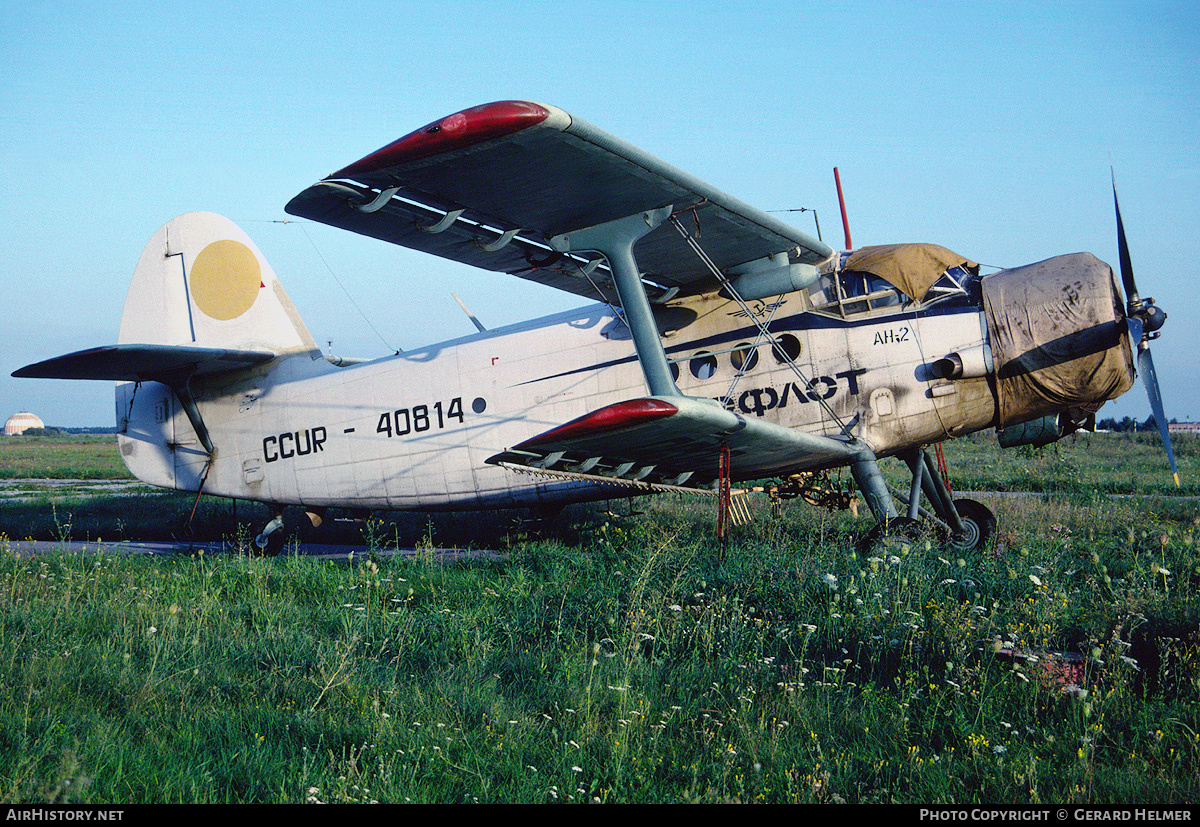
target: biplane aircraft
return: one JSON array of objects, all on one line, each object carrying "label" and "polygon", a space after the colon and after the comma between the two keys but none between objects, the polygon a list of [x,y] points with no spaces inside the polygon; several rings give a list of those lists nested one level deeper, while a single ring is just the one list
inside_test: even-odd
[{"label": "biplane aircraft", "polygon": [[[301,505],[317,523],[326,509],[450,510],[559,505],[660,490],[711,494],[727,509],[731,490],[745,481],[771,480],[774,496],[829,501],[819,479],[829,469],[848,468],[879,526],[912,525],[923,516],[962,549],[982,545],[996,521],[981,503],[953,499],[926,447],[991,427],[1005,445],[1046,444],[1086,424],[1101,404],[1129,390],[1140,368],[1175,471],[1149,346],[1166,316],[1151,300],[1138,297],[1117,205],[1121,287],[1111,268],[1088,253],[1074,254],[981,276],[977,264],[938,245],[902,244],[838,251],[554,106],[508,100],[467,109],[417,130],[306,188],[285,207],[289,214],[578,294],[595,302],[580,309],[366,362],[324,356],[253,241],[231,221],[210,213],[187,213],[162,226],[145,249],[132,279],[117,343],[22,367],[14,376],[115,380],[120,455],[133,474],[154,485],[270,504],[272,518],[257,539],[264,550],[279,542],[283,506]],[[879,472],[879,458],[899,456],[912,469],[912,488],[893,494]]]}]

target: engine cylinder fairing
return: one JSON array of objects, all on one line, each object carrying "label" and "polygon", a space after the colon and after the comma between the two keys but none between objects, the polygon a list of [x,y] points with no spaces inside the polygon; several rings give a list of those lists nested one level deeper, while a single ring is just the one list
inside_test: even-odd
[{"label": "engine cylinder fairing", "polygon": [[1080,253],[1056,257],[1023,267],[1000,271],[983,278],[981,283],[994,361],[999,426],[1004,427],[1069,409],[1097,411],[1104,401],[1120,396],[1134,384],[1134,368],[1121,295],[1112,269],[1089,253]]}]

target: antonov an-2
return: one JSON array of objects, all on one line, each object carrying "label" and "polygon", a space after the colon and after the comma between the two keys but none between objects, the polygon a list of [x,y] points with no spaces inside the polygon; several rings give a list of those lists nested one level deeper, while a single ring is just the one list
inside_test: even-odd
[{"label": "antonov an-2", "polygon": [[[726,508],[731,484],[774,479],[776,496],[814,496],[820,471],[847,466],[879,525],[909,525],[924,516],[963,549],[984,543],[996,521],[983,505],[953,498],[925,448],[946,439],[996,427],[1003,445],[1048,443],[1084,424],[1100,405],[1128,390],[1140,368],[1174,468],[1149,349],[1166,315],[1136,290],[1117,208],[1124,300],[1112,269],[1088,253],[1073,254],[980,277],[978,265],[936,244],[888,245],[841,252],[553,106],[506,100],[471,108],[422,127],[305,189],[286,206],[288,213],[472,265],[524,278],[599,301],[574,311],[355,364],[324,356],[253,241],[231,221],[210,213],[188,213],[163,225],[144,250],[132,280],[116,343],[23,367],[15,376],[115,380],[119,451],[130,471],[151,485],[268,503],[274,513],[258,544],[272,547],[285,505],[301,505],[316,521],[326,508],[440,510],[558,505],[662,490],[713,493]],[[888,455],[905,459],[914,476],[900,511],[877,466]]]}]

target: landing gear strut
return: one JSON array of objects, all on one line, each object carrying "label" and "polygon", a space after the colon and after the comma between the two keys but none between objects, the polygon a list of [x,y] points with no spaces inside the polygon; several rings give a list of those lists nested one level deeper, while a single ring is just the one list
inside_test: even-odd
[{"label": "landing gear strut", "polygon": [[[920,449],[914,449],[900,456],[908,464],[913,476],[910,491],[903,492],[890,487],[882,488],[877,466],[864,460],[861,468],[856,468],[856,479],[880,525],[868,535],[868,542],[874,543],[886,535],[916,539],[929,524],[950,547],[962,552],[977,551],[987,544],[996,530],[997,522],[995,516],[987,507],[973,500],[954,499],[928,453]],[[898,515],[892,500],[892,493],[907,504],[906,514]],[[922,494],[929,501],[932,511],[921,505]]]}]

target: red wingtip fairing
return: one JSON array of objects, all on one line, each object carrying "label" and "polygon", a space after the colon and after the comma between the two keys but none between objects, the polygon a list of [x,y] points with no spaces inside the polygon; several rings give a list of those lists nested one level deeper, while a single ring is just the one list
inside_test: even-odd
[{"label": "red wingtip fairing", "polygon": [[530,439],[515,447],[526,448],[579,438],[591,437],[617,430],[643,424],[677,413],[679,408],[669,403],[655,399],[638,399],[607,406]]},{"label": "red wingtip fairing", "polygon": [[482,105],[455,113],[410,133],[360,160],[334,173],[333,178],[361,178],[381,170],[514,133],[542,122],[550,115],[549,110],[535,103],[520,101],[501,101]]}]

